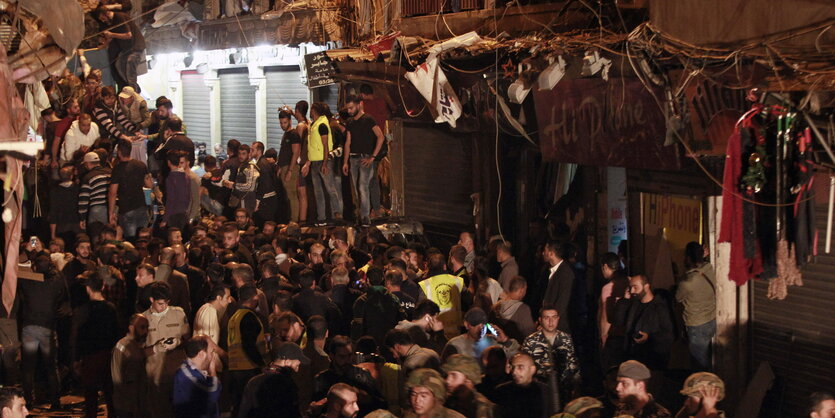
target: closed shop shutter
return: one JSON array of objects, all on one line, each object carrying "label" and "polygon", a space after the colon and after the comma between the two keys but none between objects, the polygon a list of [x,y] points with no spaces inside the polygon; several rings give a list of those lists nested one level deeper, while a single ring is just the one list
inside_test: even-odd
[{"label": "closed shop shutter", "polygon": [[181,73],[183,93],[183,101],[182,118],[186,126],[188,136],[195,142],[205,142],[208,149],[212,149],[210,145],[211,137],[210,102],[210,89],[204,83],[203,74],[189,71]]},{"label": "closed shop shutter", "polygon": [[819,254],[814,262],[803,269],[803,286],[792,286],[788,288],[788,296],[783,300],[771,300],[767,298],[768,282],[761,280],[754,280],[753,317],[753,364],[755,368],[762,362],[769,362],[776,377],[775,386],[765,398],[760,417],[796,417],[805,416],[806,401],[812,392],[832,389],[835,385],[835,354],[835,317],[832,304],[835,299],[835,253],[825,254],[823,243],[826,231],[826,207],[819,205],[816,214],[817,225],[821,240]]},{"label": "closed shop shutter", "polygon": [[[301,74],[298,66],[277,66],[265,68],[265,75],[267,82],[267,148],[274,148],[278,151],[283,134],[283,130],[279,126],[277,109],[282,106],[286,105],[293,109],[298,101],[303,100],[310,101],[309,91],[306,85],[301,82]],[[297,125],[294,118],[293,126]]]},{"label": "closed shop shutter", "polygon": [[250,144],[256,140],[256,117],[255,86],[250,86],[247,69],[224,70],[219,71],[221,94],[221,131],[222,137],[221,141],[224,147],[228,140],[233,138],[238,140],[243,144]]},{"label": "closed shop shutter", "polygon": [[472,178],[472,150],[471,137],[467,135],[456,135],[430,125],[404,123],[402,139],[403,143],[403,202],[405,215],[425,223],[466,226],[472,224],[472,202],[469,196],[473,193]]}]

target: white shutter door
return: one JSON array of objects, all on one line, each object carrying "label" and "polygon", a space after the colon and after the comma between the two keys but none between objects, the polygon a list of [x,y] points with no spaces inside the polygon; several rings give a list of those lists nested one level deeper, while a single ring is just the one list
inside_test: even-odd
[{"label": "white shutter door", "polygon": [[255,87],[250,85],[247,70],[245,69],[223,70],[219,74],[221,93],[221,130],[223,147],[231,139],[236,139],[243,144],[250,144],[256,140],[256,116]]},{"label": "white shutter door", "polygon": [[[267,148],[272,148],[279,149],[283,131],[279,125],[277,108],[286,105],[293,109],[296,103],[301,100],[310,101],[309,91],[306,85],[301,82],[301,74],[298,66],[279,66],[265,68],[265,75],[267,82]],[[293,118],[293,127],[297,123]]]},{"label": "white shutter door", "polygon": [[211,139],[210,98],[210,89],[204,83],[203,75],[195,72],[182,72],[181,74],[183,93],[183,101],[182,118],[186,126],[187,134],[195,143],[204,141],[207,145],[207,149],[211,149],[210,143]]}]

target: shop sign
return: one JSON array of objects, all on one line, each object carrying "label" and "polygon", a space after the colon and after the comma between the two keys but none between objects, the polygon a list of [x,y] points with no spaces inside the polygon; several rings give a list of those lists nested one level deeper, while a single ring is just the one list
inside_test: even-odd
[{"label": "shop sign", "polygon": [[607,81],[597,78],[586,79],[564,80],[549,91],[535,89],[534,93],[540,136],[540,147],[544,160],[590,165],[662,170],[676,170],[681,167],[677,145],[663,146],[666,130],[665,118],[654,99],[636,78],[611,78]]},{"label": "shop sign", "polygon": [[[658,260],[666,266],[673,264],[677,265],[679,273],[684,272],[684,249],[689,242],[702,242],[702,200],[687,197],[641,193],[644,240],[648,242],[645,260]],[[674,282],[673,277],[666,277],[663,273],[665,269],[657,267],[649,270],[655,270],[654,286],[667,287]],[[656,238],[661,238],[666,244],[666,248],[658,247]]]}]

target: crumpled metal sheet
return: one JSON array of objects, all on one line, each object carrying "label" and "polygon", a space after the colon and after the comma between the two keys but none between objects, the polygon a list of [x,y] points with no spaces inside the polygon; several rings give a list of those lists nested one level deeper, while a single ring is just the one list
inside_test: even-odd
[{"label": "crumpled metal sheet", "polygon": [[68,54],[72,54],[81,42],[84,36],[84,10],[77,1],[37,0],[19,0],[20,7],[40,18],[43,22],[45,28],[52,37],[55,43]]},{"label": "crumpled metal sheet", "polygon": [[8,64],[5,48],[0,43],[0,115],[8,115],[8,117],[0,118],[0,141],[19,141],[24,139],[27,133],[29,115],[15,88],[11,69]]}]

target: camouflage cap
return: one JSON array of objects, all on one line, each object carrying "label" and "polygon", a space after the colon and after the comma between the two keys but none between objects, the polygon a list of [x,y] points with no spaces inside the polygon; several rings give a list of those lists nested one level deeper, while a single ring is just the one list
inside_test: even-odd
[{"label": "camouflage cap", "polygon": [[437,370],[425,368],[415,370],[410,373],[405,385],[407,391],[409,391],[415,387],[425,387],[431,391],[437,400],[441,403],[445,402],[447,394],[445,381]]},{"label": "camouflage cap", "polygon": [[572,414],[564,412],[563,413],[559,413],[551,416],[551,418],[576,418],[576,416]]},{"label": "camouflage cap", "polygon": [[602,402],[595,398],[586,396],[575,399],[570,402],[565,406],[564,411],[574,415],[578,415],[590,410],[598,408],[603,408]]},{"label": "camouflage cap", "polygon": [[460,354],[451,355],[442,366],[443,371],[447,373],[454,371],[464,374],[473,384],[477,384],[481,383],[481,369],[479,363],[474,358]]},{"label": "camouflage cap", "polygon": [[725,386],[723,381],[715,374],[707,372],[700,372],[690,375],[685,381],[683,387],[680,393],[686,396],[700,396],[700,389],[710,386],[717,386],[720,390],[718,401],[721,401],[725,395]]},{"label": "camouflage cap", "polygon": [[381,409],[378,409],[366,415],[366,418],[397,418],[396,416],[389,411]]}]

